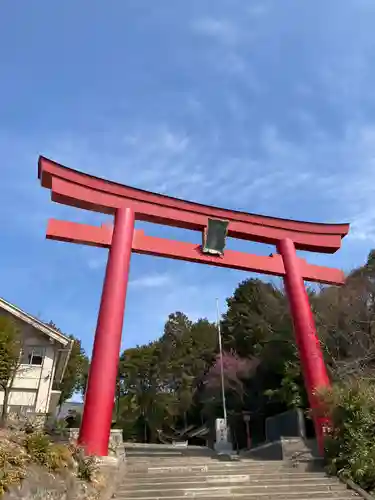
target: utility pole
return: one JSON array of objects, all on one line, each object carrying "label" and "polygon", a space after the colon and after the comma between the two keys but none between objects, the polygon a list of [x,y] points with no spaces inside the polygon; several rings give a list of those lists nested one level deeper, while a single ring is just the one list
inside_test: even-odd
[{"label": "utility pole", "polygon": [[221,330],[220,317],[219,304],[219,300],[217,297],[216,301],[217,317],[217,325],[218,337],[219,347],[220,365],[221,379],[222,401],[223,409],[223,413],[225,424],[226,430],[227,428],[227,411],[226,407],[225,388],[224,373],[223,358],[222,347]]}]

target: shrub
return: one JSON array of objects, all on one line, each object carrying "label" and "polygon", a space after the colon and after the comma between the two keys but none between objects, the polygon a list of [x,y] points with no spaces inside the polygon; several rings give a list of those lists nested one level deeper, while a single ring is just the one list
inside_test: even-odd
[{"label": "shrub", "polygon": [[328,472],[335,474],[342,474],[356,483],[367,491],[375,491],[375,385],[372,381],[355,379],[335,385],[331,391],[321,395],[332,425],[327,434],[325,445]]},{"label": "shrub", "polygon": [[91,482],[93,481],[98,470],[97,459],[93,456],[85,456],[83,448],[78,447],[71,447],[73,457],[77,464],[77,477],[85,481]]},{"label": "shrub", "polygon": [[27,435],[25,441],[25,447],[32,461],[44,466],[53,471],[60,470],[66,468],[73,468],[74,462],[71,450],[66,445],[52,443],[50,439],[45,434],[39,433],[32,433],[34,434]]},{"label": "shrub", "polygon": [[49,462],[49,459],[51,443],[50,439],[46,435],[37,432],[27,435],[25,439],[25,447],[31,458],[35,462],[43,466],[48,466]]},{"label": "shrub", "polygon": [[24,477],[20,470],[12,469],[3,469],[1,470],[0,471],[0,496],[2,496],[7,490],[8,492],[9,487],[15,484],[18,484],[23,477]]},{"label": "shrub", "polygon": [[51,436],[58,437],[63,437],[68,435],[68,429],[66,421],[63,419],[50,419],[47,423],[44,429],[45,433]]},{"label": "shrub", "polygon": [[[50,438],[41,432],[36,432],[28,434],[24,432],[14,433],[8,430],[0,432],[0,498],[6,491],[13,498],[29,497],[30,487],[35,493],[35,498],[63,498],[63,491],[70,492],[74,490],[77,494],[65,498],[86,498],[86,493],[96,491],[100,486],[102,477],[98,474],[98,469],[95,457],[85,457],[83,451],[76,446],[53,442]],[[89,487],[88,482],[92,483]]]},{"label": "shrub", "polygon": [[55,434],[60,435],[65,435],[68,427],[67,426],[67,422],[63,419],[57,419],[54,423],[53,430]]},{"label": "shrub", "polygon": [[51,444],[48,454],[48,467],[52,470],[56,471],[57,470],[61,470],[65,468],[73,469],[74,465],[74,460],[71,452],[69,448],[62,444]]},{"label": "shrub", "polygon": [[71,411],[69,415],[64,419],[68,428],[79,428],[81,424],[82,419],[82,415],[79,412],[75,411]]},{"label": "shrub", "polygon": [[0,497],[12,484],[18,484],[20,480],[24,477],[25,473],[25,469],[24,468],[27,462],[26,454],[17,453],[17,450],[10,448],[0,448]]}]

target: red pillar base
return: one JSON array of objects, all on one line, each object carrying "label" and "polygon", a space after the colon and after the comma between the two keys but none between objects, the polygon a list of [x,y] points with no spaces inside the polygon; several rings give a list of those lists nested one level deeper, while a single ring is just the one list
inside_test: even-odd
[{"label": "red pillar base", "polygon": [[299,263],[293,241],[289,239],[284,239],[279,242],[278,249],[283,259],[285,271],[284,283],[289,300],[301,365],[312,414],[320,454],[324,456],[324,430],[327,424],[327,419],[320,414],[320,402],[316,394],[318,390],[330,387],[330,383],[316,330],[315,324],[308,297],[300,271],[299,267]]},{"label": "red pillar base", "polygon": [[78,444],[83,447],[88,455],[107,456],[115,394],[115,390],[118,367],[126,295],[130,264],[134,226],[134,212],[128,208],[119,208],[116,213],[112,241],[109,253],[97,325],[84,405],[83,417],[78,440]]}]

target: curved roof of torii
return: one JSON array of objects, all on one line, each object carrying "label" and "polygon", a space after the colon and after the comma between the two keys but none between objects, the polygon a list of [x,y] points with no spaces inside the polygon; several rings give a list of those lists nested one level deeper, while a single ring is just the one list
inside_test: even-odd
[{"label": "curved roof of torii", "polygon": [[103,213],[112,214],[119,206],[128,206],[134,209],[137,220],[201,231],[206,227],[208,218],[224,219],[229,221],[228,236],[241,239],[271,244],[275,244],[282,239],[288,237],[292,239],[298,249],[326,253],[333,253],[340,248],[342,238],[346,236],[349,230],[349,224],[328,224],[298,221],[271,217],[214,207],[151,192],[120,184],[87,174],[64,166],[40,155],[38,166],[38,175],[43,187],[51,189],[52,200],[64,204]]}]

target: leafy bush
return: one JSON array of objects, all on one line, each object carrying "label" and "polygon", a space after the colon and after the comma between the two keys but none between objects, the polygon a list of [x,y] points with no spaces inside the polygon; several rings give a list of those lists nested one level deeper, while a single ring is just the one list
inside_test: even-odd
[{"label": "leafy bush", "polygon": [[71,470],[74,466],[74,460],[70,449],[66,445],[60,444],[51,444],[49,451],[48,458],[48,465],[50,469],[55,470],[61,470],[65,468],[70,468]]},{"label": "leafy bush", "polygon": [[71,447],[72,454],[77,464],[77,477],[85,481],[92,482],[98,470],[97,459],[93,456],[85,456],[83,448],[77,447]]},{"label": "leafy bush", "polygon": [[11,486],[14,484],[18,484],[21,479],[23,478],[23,474],[18,470],[14,469],[3,469],[1,470],[0,471],[0,496],[2,496],[9,488]]},{"label": "leafy bush", "polygon": [[330,418],[332,425],[327,434],[325,445],[328,472],[335,474],[342,474],[356,483],[367,491],[375,491],[375,383],[370,381],[358,379],[335,385],[331,391],[322,395],[327,414]]},{"label": "leafy bush", "polygon": [[49,462],[51,443],[50,439],[46,435],[37,432],[27,435],[25,439],[25,447],[30,456],[32,460],[39,464],[43,466],[48,466]]},{"label": "leafy bush", "polygon": [[65,445],[52,443],[48,437],[44,434],[38,432],[26,436],[25,443],[25,447],[32,461],[44,466],[53,471],[60,470],[67,468],[72,468],[74,464],[74,461],[71,450]]},{"label": "leafy bush", "polygon": [[[67,494],[66,498],[94,498],[100,488],[105,486],[107,478],[99,472],[95,457],[85,457],[82,449],[77,446],[54,442],[51,438],[39,431],[26,434],[25,430],[16,432],[8,430],[0,430],[0,498],[6,492],[13,498],[29,497],[29,492],[35,490],[35,498],[63,498],[63,493],[74,491],[74,495]],[[54,491],[53,496],[50,490]]]},{"label": "leafy bush", "polygon": [[34,422],[30,420],[26,420],[24,424],[22,429],[25,433],[26,434],[32,434],[36,432],[37,432],[37,427]]},{"label": "leafy bush", "polygon": [[24,476],[25,469],[24,468],[27,462],[27,458],[26,454],[15,453],[15,450],[11,448],[3,448],[3,446],[0,450],[0,496],[6,491],[10,485],[17,484]]},{"label": "leafy bush", "polygon": [[75,411],[71,411],[69,415],[64,419],[66,423],[66,427],[69,428],[79,428],[81,424],[82,419],[82,415],[79,412]]},{"label": "leafy bush", "polygon": [[45,433],[52,436],[67,436],[68,434],[68,429],[67,422],[63,419],[50,419],[47,423],[44,429]]}]

